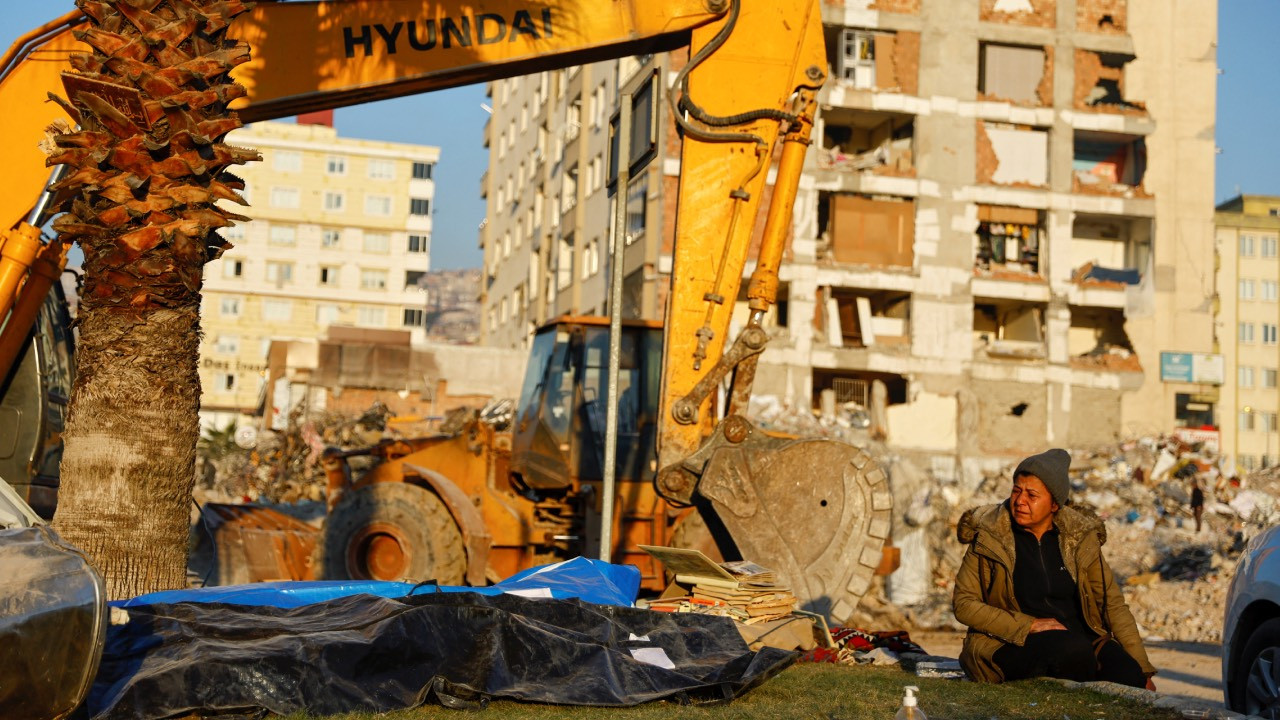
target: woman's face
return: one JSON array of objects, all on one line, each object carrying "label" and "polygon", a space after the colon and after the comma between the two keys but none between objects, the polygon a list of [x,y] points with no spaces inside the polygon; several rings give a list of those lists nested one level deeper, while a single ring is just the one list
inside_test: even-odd
[{"label": "woman's face", "polygon": [[1053,515],[1059,508],[1041,479],[1033,475],[1021,475],[1014,480],[1010,498],[1010,504],[1014,521],[1020,526],[1028,529],[1047,528],[1051,522]]}]

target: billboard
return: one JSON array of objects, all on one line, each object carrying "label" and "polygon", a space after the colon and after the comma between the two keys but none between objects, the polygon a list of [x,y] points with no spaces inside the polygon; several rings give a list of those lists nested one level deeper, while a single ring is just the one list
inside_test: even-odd
[{"label": "billboard", "polygon": [[1224,383],[1225,365],[1222,354],[1162,352],[1160,362],[1161,381],[1220,385]]}]

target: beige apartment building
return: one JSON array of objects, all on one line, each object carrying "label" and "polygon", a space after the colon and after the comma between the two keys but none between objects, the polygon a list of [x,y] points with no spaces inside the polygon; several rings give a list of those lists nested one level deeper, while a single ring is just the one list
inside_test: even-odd
[{"label": "beige apartment building", "polygon": [[[1170,0],[843,0],[822,4],[831,70],[797,202],[779,304],[770,317],[772,341],[760,362],[755,388],[796,406],[817,408],[825,390],[840,403],[866,404],[876,380],[887,388],[889,445],[911,451],[967,463],[1008,458],[1053,445],[1079,446],[1212,423],[1223,373],[1214,333],[1214,150],[1216,3],[1177,4]],[[480,241],[486,253],[482,335],[488,343],[518,347],[535,324],[561,313],[604,313],[610,210],[601,156],[619,89],[653,88],[664,94],[681,52],[500,81],[489,86],[495,110],[486,133],[491,163],[483,185],[490,212]],[[679,173],[679,146],[660,100],[656,160],[627,188],[626,315],[662,318]],[[1199,358],[1193,375],[1162,372],[1162,353]]]},{"label": "beige apartment building", "polygon": [[1280,322],[1280,261],[1277,250],[1280,239],[1280,196],[1241,195],[1219,205],[1216,212],[1218,305],[1216,326],[1227,379],[1222,388],[1218,414],[1224,451],[1234,455],[1239,470],[1274,466],[1280,453],[1280,438],[1277,434],[1277,414],[1280,410],[1280,390],[1277,383],[1280,355],[1277,333]]},{"label": "beige apartment building", "polygon": [[440,152],[438,147],[342,138],[332,126],[332,113],[322,113],[318,123],[260,122],[232,133],[229,143],[261,151],[263,161],[240,168],[250,207],[239,211],[254,219],[223,233],[234,246],[206,268],[202,310],[204,337],[201,350],[202,416],[205,422],[221,424],[260,407],[271,341],[322,339],[331,324],[372,329],[409,330],[414,343],[423,342],[426,301],[422,283],[429,266],[435,188],[434,171]]}]

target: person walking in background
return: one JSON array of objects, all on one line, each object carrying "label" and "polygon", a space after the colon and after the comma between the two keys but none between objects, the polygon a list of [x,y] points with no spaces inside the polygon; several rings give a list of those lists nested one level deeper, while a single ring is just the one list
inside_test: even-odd
[{"label": "person walking in background", "polygon": [[1053,449],[1024,459],[1015,470],[1009,499],[1001,503],[972,509],[964,514],[957,529],[959,541],[969,546],[957,575],[953,597],[954,617],[969,627],[959,659],[967,674],[978,682],[995,682],[1045,676],[1081,681],[1104,680],[1155,690],[1151,677],[1157,672],[1148,659],[1137,626],[1101,550],[1106,538],[1105,525],[1094,515],[1070,507],[1069,452]]},{"label": "person walking in background", "polygon": [[1202,519],[1205,499],[1201,484],[1198,478],[1193,478],[1190,499],[1190,505],[1195,523],[1195,533],[1200,533],[1202,525]]}]

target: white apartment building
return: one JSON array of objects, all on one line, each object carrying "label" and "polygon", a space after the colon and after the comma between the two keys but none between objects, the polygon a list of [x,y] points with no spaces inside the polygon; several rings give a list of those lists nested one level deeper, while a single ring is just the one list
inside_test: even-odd
[{"label": "white apartment building", "polygon": [[438,147],[342,138],[330,124],[257,123],[232,133],[227,142],[260,151],[263,161],[240,167],[250,207],[237,211],[254,219],[222,233],[234,246],[206,267],[202,312],[204,335],[201,351],[202,419],[221,425],[259,406],[271,341],[320,339],[331,325],[411,331],[413,342],[424,342],[425,294],[421,283],[429,268],[435,189],[435,166],[441,153]]}]

